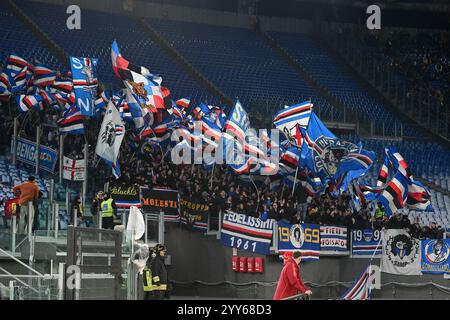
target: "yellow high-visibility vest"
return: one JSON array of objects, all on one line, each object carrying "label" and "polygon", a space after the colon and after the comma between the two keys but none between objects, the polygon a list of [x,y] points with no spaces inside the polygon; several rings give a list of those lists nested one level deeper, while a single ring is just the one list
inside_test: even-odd
[{"label": "yellow high-visibility vest", "polygon": [[111,198],[110,198],[107,200],[102,202],[101,204],[102,218],[111,217],[113,217],[113,214],[114,210],[112,206],[113,199]]},{"label": "yellow high-visibility vest", "polygon": [[152,278],[151,270],[149,268],[145,267],[144,269],[143,276],[144,287],[143,288],[145,292],[153,291]]}]

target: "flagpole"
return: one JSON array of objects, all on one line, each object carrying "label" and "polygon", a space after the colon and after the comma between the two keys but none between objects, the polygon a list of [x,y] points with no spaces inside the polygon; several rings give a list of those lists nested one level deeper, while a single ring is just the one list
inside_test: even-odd
[{"label": "flagpole", "polygon": [[215,166],[215,162],[213,165],[212,171],[210,185],[211,190],[213,185],[214,172]]},{"label": "flagpole", "polygon": [[85,166],[84,173],[84,179],[82,185],[83,194],[82,203],[83,208],[85,208],[86,202],[87,191],[88,175],[88,142],[86,141],[84,149]]},{"label": "flagpole", "polygon": [[294,181],[293,183],[292,196],[294,196],[295,189],[297,177],[298,171],[298,167],[297,165]]},{"label": "flagpole", "polygon": [[259,208],[260,196],[259,191],[257,187],[252,178],[251,174],[249,174],[249,177],[255,188],[257,193],[258,198],[257,203],[256,213],[257,213]]}]

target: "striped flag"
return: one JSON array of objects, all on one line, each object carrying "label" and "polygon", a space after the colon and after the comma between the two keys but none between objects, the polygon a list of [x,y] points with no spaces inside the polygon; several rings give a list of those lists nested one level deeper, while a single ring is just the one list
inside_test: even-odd
[{"label": "striped flag", "polygon": [[84,123],[83,125],[84,116],[81,115],[81,110],[75,105],[67,105],[63,113],[62,118],[57,121],[58,125],[60,128],[60,133],[65,133],[75,135],[84,135]]},{"label": "striped flag", "polygon": [[15,54],[11,54],[7,59],[7,62],[6,69],[13,77],[20,72],[26,67],[31,66],[31,64],[23,58]]},{"label": "striped flag", "polygon": [[368,266],[363,273],[354,284],[354,285],[345,292],[338,300],[370,300],[371,294],[369,279],[370,278],[371,266]]},{"label": "striped flag", "polygon": [[408,191],[408,197],[406,203],[407,207],[412,210],[425,211],[434,211],[431,202],[431,195],[429,191],[423,186],[423,184],[416,180],[413,180],[409,186]]},{"label": "striped flag", "polygon": [[376,186],[378,187],[382,187],[386,184],[389,173],[389,170],[388,165],[389,161],[388,157],[385,157],[384,162],[380,170],[377,180]]},{"label": "striped flag", "polygon": [[185,109],[189,107],[190,102],[190,98],[188,96],[187,98],[183,98],[178,100],[175,102],[176,106],[181,107]]},{"label": "striped flag", "polygon": [[43,110],[43,105],[42,103],[43,99],[40,95],[36,94],[38,95],[23,95],[17,96],[15,97],[19,112],[22,113],[26,112],[33,108],[35,108],[39,110]]},{"label": "striped flag", "polygon": [[27,73],[28,67],[26,66],[13,78],[14,80],[12,84],[11,82],[11,92],[14,93],[21,91],[23,91],[25,88],[26,84],[30,77]]},{"label": "striped flag", "polygon": [[38,86],[42,86],[51,85],[53,84],[56,78],[56,71],[53,70],[41,64],[37,64],[34,68],[34,85]]},{"label": "striped flag", "polygon": [[275,127],[281,131],[288,139],[294,143],[296,143],[297,125],[304,128],[308,126],[312,110],[313,105],[310,101],[306,101],[286,108],[277,112],[273,121]]}]

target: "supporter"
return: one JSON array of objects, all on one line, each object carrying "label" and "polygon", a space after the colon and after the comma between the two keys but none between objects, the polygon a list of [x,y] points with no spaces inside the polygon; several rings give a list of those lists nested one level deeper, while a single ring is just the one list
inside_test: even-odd
[{"label": "supporter", "polygon": [[39,196],[39,188],[36,183],[34,176],[29,176],[28,181],[19,185],[14,187],[12,190],[15,194],[20,193],[19,203],[20,207],[19,224],[18,233],[25,234],[26,223],[29,218],[28,214],[28,203],[36,200]]},{"label": "supporter", "polygon": [[401,214],[399,213],[395,213],[397,214],[392,215],[390,219],[388,221],[385,226],[386,229],[402,229],[403,227],[403,219]]},{"label": "supporter", "polygon": [[[83,219],[84,212],[84,208],[83,208],[81,196],[77,196],[74,200],[71,207],[71,219],[72,221],[76,210],[77,218],[77,224],[78,226],[81,222],[80,218],[81,219]],[[71,222],[74,223],[74,221]]]}]

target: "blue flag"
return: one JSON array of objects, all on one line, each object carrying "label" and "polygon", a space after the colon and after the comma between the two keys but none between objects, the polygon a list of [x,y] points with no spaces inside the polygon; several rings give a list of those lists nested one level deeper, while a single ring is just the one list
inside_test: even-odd
[{"label": "blue flag", "polygon": [[82,116],[94,116],[95,104],[97,96],[98,83],[97,74],[97,67],[98,59],[92,58],[80,57],[80,58],[71,56],[70,61],[73,79],[73,88],[75,95],[77,108],[79,108]]}]

